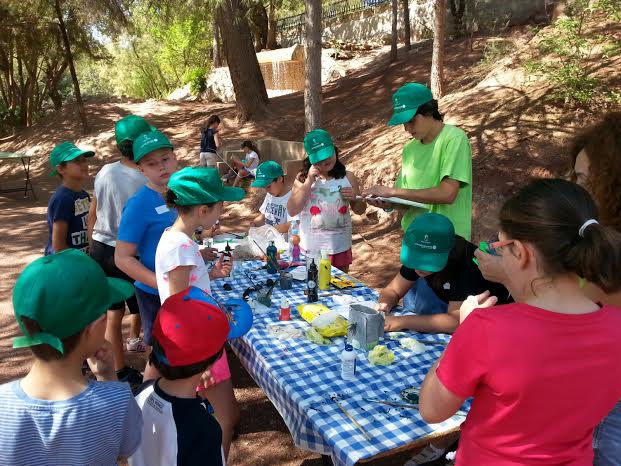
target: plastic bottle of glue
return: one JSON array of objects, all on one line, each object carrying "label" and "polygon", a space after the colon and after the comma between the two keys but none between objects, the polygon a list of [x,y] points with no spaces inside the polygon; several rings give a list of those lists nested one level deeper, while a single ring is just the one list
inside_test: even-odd
[{"label": "plastic bottle of glue", "polygon": [[283,299],[280,304],[280,309],[279,320],[282,321],[287,321],[291,320],[291,312],[290,305],[287,299]]}]

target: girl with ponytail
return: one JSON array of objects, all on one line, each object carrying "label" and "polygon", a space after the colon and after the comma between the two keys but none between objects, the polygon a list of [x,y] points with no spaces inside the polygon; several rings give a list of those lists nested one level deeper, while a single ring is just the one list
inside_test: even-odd
[{"label": "girl with ponytail", "polygon": [[585,295],[581,285],[587,280],[609,294],[621,290],[621,234],[613,228],[599,224],[595,203],[585,189],[566,180],[535,180],[505,203],[501,211],[499,241],[491,245],[501,256],[508,287],[516,303],[494,307],[495,299],[487,293],[468,299],[461,308],[461,323],[441,358],[427,374],[420,394],[420,413],[430,423],[440,422],[455,414],[466,398],[474,397],[471,409],[463,425],[456,465],[489,465],[501,466],[557,464],[593,465],[592,435],[595,427],[621,397],[621,365],[617,362],[621,349],[621,310],[594,302]]}]

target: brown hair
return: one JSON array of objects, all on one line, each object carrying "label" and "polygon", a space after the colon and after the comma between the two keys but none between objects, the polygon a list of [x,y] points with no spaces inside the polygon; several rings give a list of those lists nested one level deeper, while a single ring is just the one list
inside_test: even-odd
[{"label": "brown hair", "polygon": [[205,371],[217,361],[224,351],[224,346],[214,355],[202,361],[190,365],[182,366],[170,366],[167,362],[166,355],[164,350],[159,343],[156,338],[152,338],[152,343],[153,349],[149,357],[149,361],[160,373],[163,377],[169,380],[185,379]]},{"label": "brown hair", "polygon": [[501,230],[511,238],[531,243],[539,253],[544,275],[551,277],[566,273],[574,273],[598,286],[607,293],[615,292],[621,289],[621,234],[613,228],[598,224],[592,224],[585,229],[583,236],[579,236],[579,230],[588,219],[598,219],[597,207],[588,192],[583,188],[569,181],[558,179],[542,179],[531,182],[514,196],[505,202],[500,213]]},{"label": "brown hair", "polygon": [[586,187],[592,195],[599,209],[602,224],[613,226],[621,232],[621,112],[610,112],[602,120],[586,129],[573,140],[570,152],[571,167],[570,174],[572,181],[576,181],[576,176],[574,168],[578,154],[583,150],[585,151],[589,162],[589,173],[586,183]]},{"label": "brown hair", "polygon": [[[63,346],[64,352],[61,353],[51,346],[47,344],[43,344],[31,346],[30,349],[36,358],[45,361],[61,360],[75,350],[78,345],[84,329],[75,334],[60,340]],[[38,322],[28,317],[20,316],[20,319],[28,335],[29,336],[33,336],[43,331]]]}]

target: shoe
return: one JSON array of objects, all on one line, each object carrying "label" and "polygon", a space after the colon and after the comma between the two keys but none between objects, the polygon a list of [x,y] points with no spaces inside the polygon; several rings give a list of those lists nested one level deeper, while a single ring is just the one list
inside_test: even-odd
[{"label": "shoe", "polygon": [[128,338],[126,342],[126,348],[128,352],[145,352],[146,350],[146,346],[141,338]]},{"label": "shoe", "polygon": [[443,449],[439,449],[430,444],[426,446],[426,447],[404,464],[404,466],[417,466],[426,464],[435,461],[439,459],[447,452]]}]

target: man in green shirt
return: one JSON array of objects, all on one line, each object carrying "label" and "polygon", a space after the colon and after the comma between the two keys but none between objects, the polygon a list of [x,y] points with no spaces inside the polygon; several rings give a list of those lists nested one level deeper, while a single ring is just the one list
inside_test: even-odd
[{"label": "man in green shirt", "polygon": [[[393,188],[385,186],[373,186],[362,193],[366,196],[397,197],[429,205],[428,209],[410,207],[405,211],[402,222],[404,232],[416,216],[426,212],[431,212],[441,214],[449,218],[455,226],[455,233],[467,240],[471,239],[472,196],[472,155],[469,140],[464,131],[454,126],[443,123],[443,117],[438,110],[438,104],[428,88],[418,83],[409,83],[404,85],[393,94],[394,114],[387,125],[392,126],[403,124],[406,131],[414,138],[404,146],[402,156],[402,167]],[[381,207],[390,207],[394,205],[371,199],[370,204]]]}]

